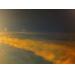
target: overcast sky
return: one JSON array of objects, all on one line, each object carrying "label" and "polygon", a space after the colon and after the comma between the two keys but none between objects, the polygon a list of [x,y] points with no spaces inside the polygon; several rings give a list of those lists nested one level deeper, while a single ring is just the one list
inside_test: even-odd
[{"label": "overcast sky", "polygon": [[36,32],[75,32],[75,10],[46,10],[48,9],[44,10],[33,10],[29,9],[31,10],[25,10],[27,9],[23,10],[22,9],[20,10],[0,10],[0,30],[4,30],[2,29],[7,28],[8,30],[17,31],[23,31],[21,30],[26,31],[28,31],[33,32],[31,31]]}]

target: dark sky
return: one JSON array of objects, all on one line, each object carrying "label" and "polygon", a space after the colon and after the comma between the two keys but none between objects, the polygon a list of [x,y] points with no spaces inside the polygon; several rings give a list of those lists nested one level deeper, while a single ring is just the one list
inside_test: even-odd
[{"label": "dark sky", "polygon": [[7,29],[9,30],[18,31],[22,31],[22,30],[26,31],[35,32],[75,32],[75,10],[65,10],[67,9],[63,10],[57,10],[47,9],[49,10],[45,9],[47,10],[43,9],[44,10],[40,9],[41,10],[35,9],[37,10],[33,9],[35,10],[31,9],[33,10],[30,9],[26,10],[28,9],[23,10],[25,9],[21,10],[23,9],[19,10],[18,9],[16,10],[0,10],[0,16],[1,16],[0,20],[2,20],[1,23],[2,21],[2,26],[0,28],[1,29],[5,27],[9,28]]}]

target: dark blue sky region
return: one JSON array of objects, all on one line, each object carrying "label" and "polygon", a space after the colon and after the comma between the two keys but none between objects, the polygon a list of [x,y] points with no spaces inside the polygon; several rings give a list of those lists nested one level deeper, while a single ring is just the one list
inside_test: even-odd
[{"label": "dark blue sky region", "polygon": [[75,32],[75,28],[74,30],[75,24],[75,20],[74,22],[75,16],[75,10],[65,10],[67,9],[63,10],[53,10],[55,9],[51,10],[53,9],[47,9],[49,10],[45,9],[41,10],[43,9],[35,9],[37,10],[33,9],[35,10],[31,9],[33,10],[29,9],[28,10],[26,9],[21,10],[23,9],[19,10],[21,9],[17,10],[19,9],[15,10],[0,10],[1,11],[5,12],[7,16],[6,15],[6,19],[8,19],[7,24],[4,26],[8,28],[8,30],[13,31],[23,31],[38,32]]}]

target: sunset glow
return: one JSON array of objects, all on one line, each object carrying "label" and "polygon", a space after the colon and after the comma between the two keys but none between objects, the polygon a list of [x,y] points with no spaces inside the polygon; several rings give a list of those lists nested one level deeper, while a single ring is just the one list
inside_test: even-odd
[{"label": "sunset glow", "polygon": [[75,47],[67,46],[66,41],[64,44],[60,44],[56,43],[57,44],[50,42],[45,41],[41,40],[43,41],[39,40],[27,39],[21,39],[4,36],[1,36],[0,39],[0,44],[6,44],[10,46],[12,46],[18,48],[24,49],[28,51],[30,51],[39,56],[40,56],[46,60],[51,61],[54,63],[60,63],[58,64],[65,63],[63,64],[70,63],[75,63],[74,59],[75,57],[75,50],[74,52],[75,48]]}]

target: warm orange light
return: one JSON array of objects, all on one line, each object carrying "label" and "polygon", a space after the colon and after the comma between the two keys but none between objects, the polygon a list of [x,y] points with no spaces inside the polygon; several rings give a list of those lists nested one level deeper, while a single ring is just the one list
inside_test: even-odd
[{"label": "warm orange light", "polygon": [[71,47],[66,45],[67,44],[59,44],[55,43],[57,44],[51,42],[43,41],[35,40],[27,39],[21,40],[23,39],[14,38],[3,36],[1,36],[0,39],[0,43],[7,44],[11,46],[13,46],[19,48],[25,49],[25,50],[33,52],[37,55],[40,56],[49,61],[53,61],[51,62],[59,64],[61,63],[64,64],[71,63],[75,63],[74,61],[75,59],[75,47]]}]

